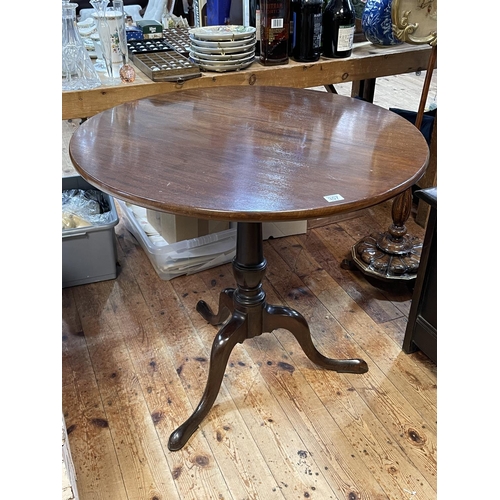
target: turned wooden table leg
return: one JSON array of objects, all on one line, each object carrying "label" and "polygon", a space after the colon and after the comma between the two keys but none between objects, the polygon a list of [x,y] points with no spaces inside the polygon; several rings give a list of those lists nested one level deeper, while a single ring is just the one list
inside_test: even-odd
[{"label": "turned wooden table leg", "polygon": [[[416,278],[420,262],[420,257],[422,249],[422,242],[419,238],[407,234],[406,223],[410,216],[412,204],[412,192],[411,188],[394,198],[392,213],[393,222],[386,233],[370,235],[357,242],[352,248],[351,254],[353,263],[364,273],[384,280],[412,280]],[[416,119],[415,126],[420,129],[422,122],[425,106],[432,76],[437,57],[437,44],[432,50],[428,63],[427,70]],[[351,267],[344,262],[343,267]]]}]

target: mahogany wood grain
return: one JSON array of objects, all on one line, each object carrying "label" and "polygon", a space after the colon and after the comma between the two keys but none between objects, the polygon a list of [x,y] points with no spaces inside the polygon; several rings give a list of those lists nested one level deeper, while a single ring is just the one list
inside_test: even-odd
[{"label": "mahogany wood grain", "polygon": [[[76,170],[88,181],[113,196],[148,208],[202,218],[245,221],[297,220],[321,217],[365,208],[394,197],[414,184],[423,174],[428,162],[428,147],[421,133],[405,119],[383,108],[348,97],[308,90],[276,87],[220,87],[182,91],[126,103],[92,117],[80,126],[70,141],[69,153]],[[323,197],[338,194],[344,199],[330,203]]]}]

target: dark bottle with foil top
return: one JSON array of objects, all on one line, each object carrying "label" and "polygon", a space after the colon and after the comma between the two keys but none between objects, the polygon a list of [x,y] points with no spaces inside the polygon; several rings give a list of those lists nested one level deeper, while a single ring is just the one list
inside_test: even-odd
[{"label": "dark bottle with foil top", "polygon": [[286,64],[289,60],[288,52],[289,28],[290,13],[289,12],[289,4],[290,0],[260,0],[261,31],[260,58],[260,62],[264,65],[269,65]]},{"label": "dark bottle with foil top", "polygon": [[324,57],[331,58],[345,58],[351,56],[354,37],[355,25],[355,11],[351,0],[330,0],[323,12],[322,39],[322,52]]},{"label": "dark bottle with foil top", "polygon": [[256,39],[255,52],[256,56],[260,56],[260,47],[261,39],[260,35],[261,27],[260,22],[261,24],[260,17],[260,0],[249,0],[249,25],[256,28]]},{"label": "dark bottle with foil top", "polygon": [[310,62],[319,60],[321,52],[322,36],[322,10],[323,0],[291,0],[290,25],[290,55],[294,60],[304,62]]}]

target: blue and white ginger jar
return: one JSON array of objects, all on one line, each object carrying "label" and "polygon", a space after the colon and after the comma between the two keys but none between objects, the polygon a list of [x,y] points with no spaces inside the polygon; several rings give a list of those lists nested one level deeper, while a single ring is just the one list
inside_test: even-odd
[{"label": "blue and white ginger jar", "polygon": [[367,40],[374,44],[384,46],[395,45],[402,43],[394,34],[392,28],[391,10],[392,4],[392,0],[367,0],[362,17],[362,28]]}]

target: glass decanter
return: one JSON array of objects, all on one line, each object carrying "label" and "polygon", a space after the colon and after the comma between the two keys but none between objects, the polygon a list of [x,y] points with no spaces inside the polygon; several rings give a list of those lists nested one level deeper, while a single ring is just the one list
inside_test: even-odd
[{"label": "glass decanter", "polygon": [[76,23],[76,9],[79,4],[62,1],[62,91],[75,90],[86,90],[95,88],[100,86],[101,82],[83,42],[78,31]]}]

